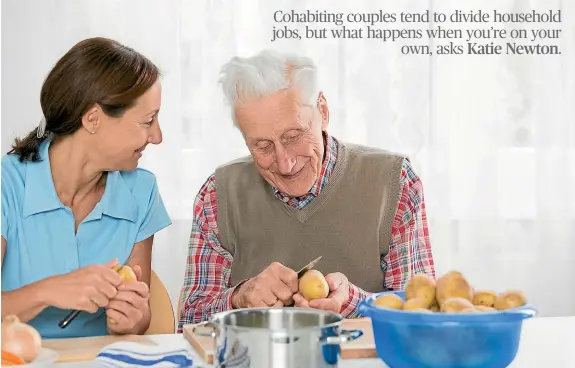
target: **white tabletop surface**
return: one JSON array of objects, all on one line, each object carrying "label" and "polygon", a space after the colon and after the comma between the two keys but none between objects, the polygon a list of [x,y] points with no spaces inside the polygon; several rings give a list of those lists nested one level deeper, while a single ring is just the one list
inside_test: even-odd
[{"label": "white tabletop surface", "polygon": [[[554,367],[558,368],[575,367],[575,316],[571,317],[543,317],[526,320],[523,325],[522,334],[518,355],[509,368],[532,368]],[[181,334],[172,335],[147,335],[151,340],[161,345],[165,344],[173,348],[185,347],[195,354],[193,349]],[[380,359],[348,359],[340,360],[339,367],[344,368],[370,368],[387,367]],[[90,362],[60,363],[52,366],[56,367],[75,367],[82,368],[91,366]]]}]

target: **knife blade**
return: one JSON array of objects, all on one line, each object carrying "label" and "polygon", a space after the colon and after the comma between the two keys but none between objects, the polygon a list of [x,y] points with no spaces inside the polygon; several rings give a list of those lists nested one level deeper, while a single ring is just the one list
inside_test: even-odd
[{"label": "knife blade", "polygon": [[[73,310],[61,321],[59,322],[58,326],[62,329],[66,328],[79,314],[82,311],[78,310]],[[133,253],[131,253],[124,263],[121,265],[117,265],[113,268],[116,272],[120,270],[123,266],[127,265],[130,260],[131,260]]]},{"label": "knife blade", "polygon": [[319,257],[313,260],[305,266],[297,273],[298,277],[298,279],[302,277],[307,271],[312,269],[319,261],[322,257],[323,256],[319,256]]}]

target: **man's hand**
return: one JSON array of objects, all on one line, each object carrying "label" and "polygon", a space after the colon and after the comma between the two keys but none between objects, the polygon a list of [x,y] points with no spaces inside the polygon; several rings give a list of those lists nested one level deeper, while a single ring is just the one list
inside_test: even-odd
[{"label": "man's hand", "polygon": [[292,298],[298,289],[298,282],[297,273],[291,269],[277,262],[274,262],[255,277],[239,285],[234,291],[232,295],[232,305],[234,309],[242,308],[261,307],[280,307],[292,304],[293,300]]},{"label": "man's hand", "polygon": [[115,334],[124,334],[135,333],[134,328],[141,322],[144,317],[148,318],[150,314],[149,307],[149,289],[146,283],[139,281],[141,277],[141,271],[140,267],[136,265],[133,269],[138,281],[122,283],[118,288],[117,294],[109,303],[107,307],[108,327],[109,332]]},{"label": "man's hand", "polygon": [[350,286],[348,279],[344,274],[338,272],[329,274],[325,277],[329,287],[330,293],[326,298],[315,299],[309,302],[299,293],[296,293],[293,297],[296,307],[311,308],[332,311],[339,314],[342,308],[349,298]]}]

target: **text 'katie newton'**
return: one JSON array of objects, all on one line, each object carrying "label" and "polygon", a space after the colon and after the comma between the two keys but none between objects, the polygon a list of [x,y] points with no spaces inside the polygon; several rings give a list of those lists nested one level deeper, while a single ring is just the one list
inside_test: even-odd
[{"label": "text 'katie newton'", "polygon": [[497,55],[505,53],[507,54],[522,55],[534,54],[537,55],[556,55],[561,54],[558,46],[554,45],[528,44],[511,43],[511,42],[506,43],[505,47],[491,42],[486,44],[476,43],[467,43],[467,50],[468,54],[487,55]]}]

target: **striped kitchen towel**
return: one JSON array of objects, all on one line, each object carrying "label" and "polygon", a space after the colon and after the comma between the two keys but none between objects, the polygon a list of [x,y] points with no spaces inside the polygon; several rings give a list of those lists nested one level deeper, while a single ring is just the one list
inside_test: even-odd
[{"label": "striped kitchen towel", "polygon": [[152,346],[145,344],[141,344],[134,342],[117,342],[104,347],[99,353],[94,362],[93,367],[105,368],[126,367],[188,367],[199,368],[203,367],[199,363],[195,361],[195,357],[185,348],[178,349],[168,346]]}]

